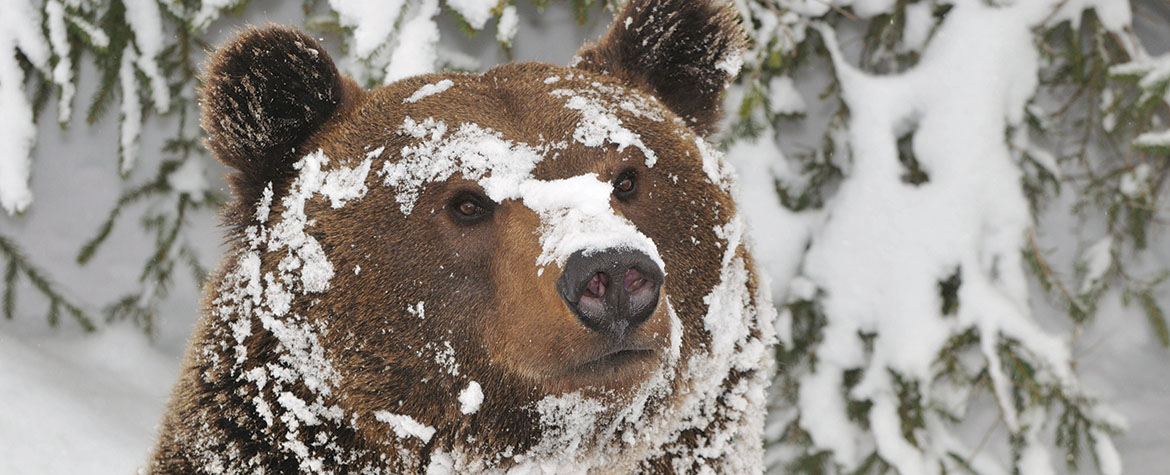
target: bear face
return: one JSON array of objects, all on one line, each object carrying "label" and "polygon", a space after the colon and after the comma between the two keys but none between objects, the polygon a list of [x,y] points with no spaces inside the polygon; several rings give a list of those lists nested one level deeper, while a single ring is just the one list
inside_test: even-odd
[{"label": "bear face", "polygon": [[232,178],[238,200],[226,214],[235,246],[208,287],[206,317],[200,321],[151,465],[154,471],[502,471],[509,470],[694,471],[706,466],[727,470],[759,470],[764,396],[772,334],[769,299],[757,284],[722,159],[703,137],[714,129],[720,93],[729,81],[743,37],[728,6],[715,1],[631,0],[600,43],[584,47],[571,68],[531,63],[499,66],[482,74],[435,74],[411,78],[368,92],[340,76],[320,45],[299,32],[278,28],[249,31],[213,56],[202,96],[211,152],[239,172]]},{"label": "bear face", "polygon": [[[473,348],[460,352],[473,361],[485,361],[547,394],[586,388],[622,389],[641,381],[665,360],[674,330],[666,308],[699,301],[717,282],[721,255],[714,229],[725,224],[713,213],[694,213],[694,206],[705,206],[733,216],[733,204],[702,169],[705,145],[654,99],[602,76],[545,65],[505,65],[481,75],[442,75],[417,77],[374,92],[353,112],[378,126],[349,129],[317,146],[326,157],[358,157],[348,165],[383,183],[334,213],[322,213],[318,228],[339,230],[358,222],[375,240],[368,245],[351,246],[357,236],[322,233],[321,245],[330,250],[350,246],[354,256],[335,260],[362,267],[360,272],[340,272],[334,285],[362,295],[379,295],[382,301],[370,309],[385,314],[385,307],[420,308],[434,319],[406,340],[471,342]],[[619,250],[643,256],[646,274],[692,276],[655,283],[669,299],[654,299],[651,315],[625,330],[599,329],[567,303],[563,286],[569,276],[569,258],[576,253],[615,254]],[[401,320],[386,321],[385,315],[345,319],[375,325],[355,332],[361,334],[380,328],[417,328],[424,318],[400,312]],[[412,269],[410,278],[427,286],[403,285],[402,268]],[[621,146],[631,130],[640,130],[635,145]],[[413,101],[409,99],[441,85],[444,91]],[[627,364],[599,364],[618,356]],[[694,160],[658,159],[660,153]],[[387,262],[370,256],[392,256]]]}]

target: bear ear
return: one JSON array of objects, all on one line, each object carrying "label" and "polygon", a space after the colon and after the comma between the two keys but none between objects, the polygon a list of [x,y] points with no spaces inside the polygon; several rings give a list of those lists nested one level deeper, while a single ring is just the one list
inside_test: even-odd
[{"label": "bear ear", "polygon": [[270,26],[249,29],[216,51],[209,60],[201,93],[202,125],[208,135],[207,146],[219,160],[240,172],[234,179],[237,193],[243,199],[252,199],[268,182],[279,180],[290,172],[296,157],[294,149],[331,117],[342,97],[343,83],[336,66],[320,44],[304,33],[290,28]]},{"label": "bear ear", "polygon": [[693,129],[705,136],[713,133],[721,114],[721,93],[738,72],[746,39],[732,4],[726,0],[629,0],[609,30],[596,44],[587,44],[579,52],[572,67],[609,75],[631,82],[658,97],[667,107],[686,120]]}]

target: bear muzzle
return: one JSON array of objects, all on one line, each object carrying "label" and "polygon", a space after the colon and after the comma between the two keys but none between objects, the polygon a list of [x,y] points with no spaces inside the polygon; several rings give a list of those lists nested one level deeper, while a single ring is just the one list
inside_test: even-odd
[{"label": "bear muzzle", "polygon": [[665,275],[659,265],[642,251],[612,248],[598,251],[577,251],[570,256],[556,285],[559,293],[567,306],[585,327],[604,336],[617,348],[640,325],[648,320],[655,310]]}]

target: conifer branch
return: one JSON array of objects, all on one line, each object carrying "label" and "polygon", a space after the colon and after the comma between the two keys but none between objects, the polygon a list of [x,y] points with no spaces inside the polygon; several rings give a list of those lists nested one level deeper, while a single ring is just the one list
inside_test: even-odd
[{"label": "conifer branch", "polygon": [[14,241],[0,234],[0,255],[6,260],[4,275],[3,310],[5,319],[13,319],[16,304],[15,289],[19,282],[19,278],[23,276],[32,286],[49,301],[49,310],[46,317],[50,325],[55,327],[59,322],[62,308],[85,331],[92,331],[96,328],[93,322],[77,303],[67,296],[48,278],[47,273],[30,262]]}]

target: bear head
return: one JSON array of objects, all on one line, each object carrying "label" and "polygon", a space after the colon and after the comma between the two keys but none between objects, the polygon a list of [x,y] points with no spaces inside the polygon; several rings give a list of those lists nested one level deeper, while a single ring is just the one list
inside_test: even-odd
[{"label": "bear head", "polygon": [[158,472],[353,471],[626,471],[759,470],[765,386],[770,373],[771,305],[754,271],[732,197],[728,167],[705,138],[715,130],[722,92],[735,74],[744,40],[731,7],[717,0],[630,0],[599,43],[584,46],[569,68],[535,63],[501,65],[481,74],[443,73],[410,78],[368,91],[341,75],[323,48],[303,32],[277,27],[250,30],[214,53],[201,96],[210,151],[231,168],[236,200],[225,213],[233,246],[207,290],[206,306],[161,432],[152,467]]}]

